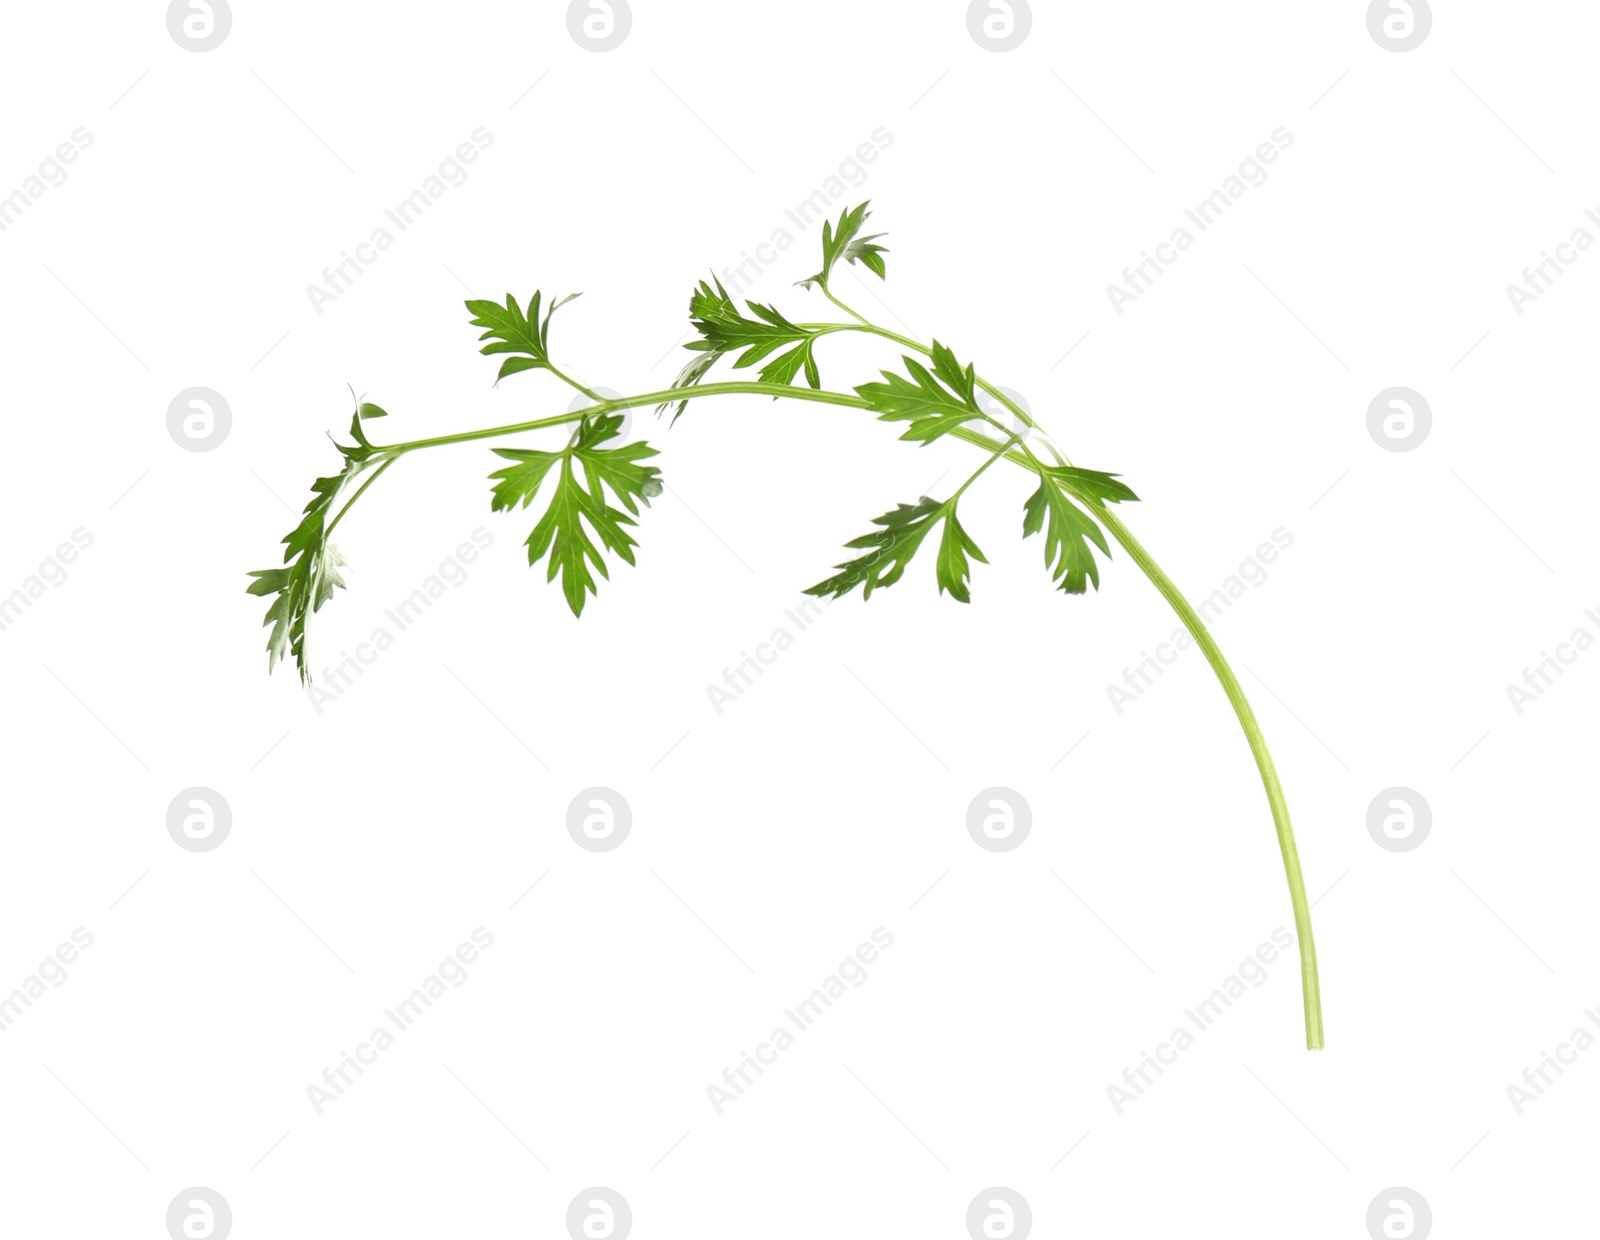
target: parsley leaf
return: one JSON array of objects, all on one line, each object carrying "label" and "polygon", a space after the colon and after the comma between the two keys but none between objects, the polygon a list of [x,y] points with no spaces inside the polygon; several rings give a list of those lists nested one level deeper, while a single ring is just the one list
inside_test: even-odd
[{"label": "parsley leaf", "polygon": [[940,502],[925,496],[915,505],[900,504],[893,510],[873,520],[880,528],[847,543],[848,548],[872,548],[868,554],[837,565],[838,574],[804,591],[808,595],[839,598],[861,585],[866,600],[875,589],[894,585],[898,580],[928,534],[943,521],[944,526],[936,562],[936,577],[941,594],[947,590],[959,602],[971,601],[967,584],[970,574],[969,555],[986,564],[985,556],[957,520],[955,498]]},{"label": "parsley leaf", "polygon": [[[698,352],[684,366],[674,381],[673,387],[681,389],[698,385],[723,354],[715,352]],[[676,421],[686,409],[689,401],[685,398],[677,402],[672,421]],[[673,404],[669,401],[656,406],[658,416]]]},{"label": "parsley leaf", "polygon": [[[635,541],[625,528],[636,524],[629,514],[638,515],[638,501],[646,504],[663,490],[658,467],[638,463],[658,453],[642,441],[606,450],[601,445],[620,434],[622,415],[606,415],[584,420],[569,446],[561,451],[495,449],[497,455],[516,463],[493,474],[492,511],[502,511],[530,505],[553,469],[557,475],[547,509],[526,540],[530,566],[549,554],[548,581],[560,574],[563,593],[574,615],[581,615],[588,594],[598,593],[591,566],[607,579],[610,572],[590,530],[606,550],[633,566]],[[606,489],[627,509],[626,513],[608,503]]]},{"label": "parsley leaf", "polygon": [[972,420],[986,417],[976,400],[974,368],[970,363],[963,369],[950,349],[935,340],[932,351],[933,373],[913,357],[903,356],[903,361],[912,381],[888,371],[881,372],[887,382],[860,385],[854,389],[883,421],[908,421],[910,425],[900,439],[928,443]]},{"label": "parsley leaf", "polygon": [[1090,581],[1099,590],[1098,568],[1090,545],[1091,541],[1109,561],[1110,549],[1100,526],[1080,507],[1080,503],[1137,501],[1138,497],[1113,474],[1064,466],[1041,468],[1039,489],[1025,502],[1023,533],[1025,538],[1046,529],[1045,562],[1053,578],[1067,594],[1084,594]]},{"label": "parsley leaf", "polygon": [[[709,283],[702,280],[691,296],[690,309],[691,324],[701,337],[684,346],[696,354],[683,368],[673,386],[678,387],[696,386],[717,362],[726,355],[739,353],[733,368],[746,368],[787,346],[795,346],[761,368],[760,380],[788,384],[803,370],[809,385],[817,389],[822,385],[812,350],[818,333],[795,325],[773,307],[749,301],[745,303],[755,318],[747,317],[717,279]],[[673,420],[683,412],[689,402],[685,399],[678,402]],[[669,405],[662,404],[657,412],[664,411]]]},{"label": "parsley leaf", "polygon": [[793,383],[797,374],[803,369],[807,384],[814,389],[821,389],[820,375],[813,353],[816,338],[814,334],[786,352],[773,359],[760,372],[761,381],[788,384]]},{"label": "parsley leaf", "polygon": [[366,460],[373,452],[373,446],[367,438],[361,426],[364,420],[388,416],[387,411],[373,403],[357,399],[356,409],[350,428],[350,435],[357,442],[353,445],[337,445],[347,459]]},{"label": "parsley leaf", "polygon": [[970,603],[970,595],[967,584],[970,574],[969,554],[980,562],[987,564],[987,559],[958,521],[953,500],[948,506],[936,566],[936,576],[941,593],[948,589],[953,598],[962,603]]},{"label": "parsley leaf", "polygon": [[774,308],[747,301],[746,305],[758,318],[751,319],[740,312],[735,301],[717,280],[714,289],[703,280],[691,298],[691,323],[703,338],[686,345],[691,350],[724,353],[745,350],[735,363],[736,368],[749,366],[782,346],[809,338],[813,334],[789,321]]},{"label": "parsley leaf", "polygon": [[268,639],[269,673],[285,656],[293,656],[302,682],[310,680],[306,639],[307,616],[319,610],[345,582],[338,570],[347,563],[335,546],[327,541],[329,518],[337,504],[372,467],[374,450],[361,427],[364,420],[388,415],[381,407],[358,399],[350,430],[355,444],[335,444],[346,460],[341,473],[319,478],[312,483],[312,495],[297,526],[282,541],[286,546],[283,567],[252,571],[248,575],[255,579],[246,589],[253,596],[274,596],[263,623],[272,629]]},{"label": "parsley leaf", "polygon": [[542,293],[535,291],[525,316],[514,295],[507,294],[505,307],[488,300],[469,300],[464,303],[473,314],[472,324],[486,329],[479,339],[493,341],[479,351],[485,355],[508,353],[516,355],[508,358],[501,365],[496,382],[512,374],[535,368],[553,369],[548,348],[549,321],[556,310],[581,294],[572,294],[552,301],[542,321],[539,319]]},{"label": "parsley leaf", "polygon": [[1138,502],[1139,498],[1131,489],[1118,480],[1118,475],[1110,473],[1065,466],[1047,467],[1049,473],[1062,483],[1064,487],[1081,499],[1102,503]]},{"label": "parsley leaf", "polygon": [[846,209],[842,214],[836,228],[825,220],[823,224],[823,267],[821,271],[796,283],[807,290],[817,283],[826,288],[834,266],[841,258],[850,263],[859,263],[876,274],[881,279],[886,278],[885,264],[881,255],[889,251],[876,243],[876,239],[887,234],[858,235],[870,215],[867,201],[852,209]]}]

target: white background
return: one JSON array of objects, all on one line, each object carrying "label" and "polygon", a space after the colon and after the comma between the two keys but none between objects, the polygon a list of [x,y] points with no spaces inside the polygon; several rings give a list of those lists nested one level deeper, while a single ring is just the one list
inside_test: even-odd
[{"label": "white background", "polygon": [[[1397,55],[1369,37],[1362,2],[1038,6],[1027,42],[1001,55],[975,44],[960,3],[636,4],[629,39],[604,55],[577,46],[558,3],[417,7],[237,2],[228,40],[199,55],[174,44],[158,3],[12,7],[5,16],[0,193],[13,191],[79,126],[93,145],[0,236],[7,450],[0,462],[0,594],[18,588],[80,526],[94,542],[0,637],[8,800],[0,904],[0,993],[19,985],[78,926],[95,942],[0,1038],[8,1221],[17,1234],[157,1236],[178,1190],[208,1185],[232,1204],[235,1236],[563,1235],[567,1202],[591,1184],[623,1193],[642,1237],[961,1236],[974,1194],[1004,1184],[1032,1203],[1035,1235],[1365,1236],[1368,1202],[1396,1184],[1428,1199],[1440,1237],[1564,1232],[1588,1199],[1599,1054],[1586,1054],[1519,1116],[1505,1092],[1594,1006],[1593,652],[1519,715],[1505,689],[1600,606],[1592,559],[1593,336],[1600,256],[1586,255],[1519,316],[1504,291],[1597,207],[1593,5],[1440,4],[1425,44]],[[1192,649],[1119,716],[1106,690],[1177,622],[1120,552],[1085,599],[1057,593],[1019,528],[1026,480],[997,468],[963,502],[964,523],[985,551],[967,608],[937,595],[926,554],[895,589],[837,604],[720,716],[706,694],[884,509],[953,487],[978,458],[951,440],[919,450],[856,411],[737,398],[704,399],[673,427],[639,415],[670,489],[642,519],[638,568],[617,567],[580,622],[519,546],[536,516],[489,513],[484,445],[414,455],[386,476],[338,531],[351,585],[312,625],[314,667],[364,638],[480,526],[494,545],[346,694],[318,715],[288,670],[269,677],[245,570],[267,567],[350,415],[347,382],[390,410],[389,442],[559,413],[571,394],[539,372],[494,387],[460,300],[584,290],[553,326],[554,352],[588,382],[637,393],[671,381],[691,283],[787,227],[796,243],[752,290],[800,318],[832,317],[791,282],[816,269],[819,235],[785,218],[881,126],[894,140],[833,210],[869,195],[890,247],[888,283],[842,276],[839,293],[894,329],[943,340],[1026,400],[1079,464],[1121,472],[1144,500],[1123,515],[1182,587],[1206,595],[1281,527],[1294,544],[1215,626],[1273,743],[1300,837],[1323,965],[1328,1050],[1307,1054],[1291,956],[1119,1116],[1105,1091],[1291,915],[1267,806],[1224,695]],[[895,936],[868,976],[719,1117],[705,1090],[879,926]],[[338,1101],[316,1115],[305,1090],[480,925],[495,946]],[[1293,146],[1148,292],[1117,315],[1105,289],[1281,126]],[[305,291],[480,126],[494,138],[469,175],[320,315]],[[583,852],[565,831],[567,804],[593,784],[628,798],[633,834],[614,853]],[[981,851],[964,824],[974,794],[1000,784],[1027,797],[1034,829],[1013,853]],[[1417,451],[1384,452],[1366,431],[1367,403],[1395,384],[1424,393],[1435,421]],[[167,803],[195,784],[225,796],[234,827],[217,851],[186,853],[166,834]],[[214,452],[181,451],[166,432],[167,403],[197,384],[226,396],[234,427]],[[1399,784],[1427,798],[1433,833],[1415,852],[1385,852],[1365,827],[1371,798]],[[894,349],[829,341],[820,352],[830,387],[869,381]]]}]

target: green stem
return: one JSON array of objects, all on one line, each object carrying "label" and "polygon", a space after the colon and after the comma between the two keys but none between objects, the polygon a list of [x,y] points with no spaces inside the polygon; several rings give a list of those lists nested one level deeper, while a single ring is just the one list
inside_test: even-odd
[{"label": "green stem", "polygon": [[976,470],[960,485],[947,502],[952,508],[960,498],[996,461],[1009,454],[1013,444],[1020,444],[1020,437],[1014,432],[1010,432],[1005,443],[993,448],[992,452]]},{"label": "green stem", "polygon": [[1233,707],[1249,743],[1263,783],[1274,821],[1290,893],[1300,953],[1307,1047],[1312,1050],[1323,1050],[1324,1042],[1318,970],[1310,912],[1288,807],[1263,733],[1235,675],[1198,613],[1123,523],[1105,505],[1089,503],[1091,509],[1176,612],[1205,655]]},{"label": "green stem", "polygon": [[[825,283],[821,287],[827,299],[853,318],[860,326],[834,324],[830,325],[801,324],[805,327],[829,326],[837,329],[858,330],[888,339],[928,356],[932,354],[931,348],[913,338],[901,335],[871,322],[833,295]],[[977,385],[1007,408],[1030,429],[1040,429],[1030,416],[1006,396],[1001,390],[979,376],[976,380]]]},{"label": "green stem", "polygon": [[[1320,1050],[1324,1046],[1318,974],[1310,914],[1289,813],[1276,770],[1259,725],[1237,678],[1197,612],[1122,522],[1105,506],[1080,495],[1080,499],[1111,533],[1175,611],[1204,653],[1235,711],[1259,769],[1276,828],[1291,897],[1300,951],[1308,1049]],[[724,382],[672,388],[636,396],[597,401],[594,406],[549,418],[375,447],[373,453],[387,457],[328,526],[330,531],[373,482],[400,456],[411,451],[516,434],[576,422],[584,418],[623,409],[722,395],[758,395],[868,409],[868,402],[855,395],[783,384],[758,382]],[[1036,474],[1043,466],[1014,431],[998,448],[993,440],[963,426],[950,431],[950,436],[986,449],[992,455],[957,492],[958,496],[1000,457]],[[863,321],[861,328],[841,324],[815,325],[833,330],[860,330],[881,336],[925,354],[932,352],[918,342]],[[980,385],[1007,406],[1030,427],[1037,425],[994,387],[980,380]]]},{"label": "green stem", "polygon": [[[932,348],[913,338],[902,335],[872,323],[833,296],[824,285],[824,292],[830,301],[858,320],[859,324],[818,324],[806,323],[797,325],[809,330],[846,331],[858,331],[887,339],[927,356],[932,356]],[[1038,423],[999,388],[979,375],[974,377],[978,386],[1005,407],[1029,429],[1042,430]],[[1003,431],[1007,430],[992,418],[987,418]],[[1053,444],[1049,444],[1052,452],[1060,456]],[[1070,460],[1062,456],[1063,463],[1070,464]]]},{"label": "green stem", "polygon": [[[1319,978],[1309,906],[1287,803],[1266,741],[1240,683],[1198,613],[1123,523],[1104,506],[1079,496],[1125,549],[1175,611],[1202,650],[1236,712],[1258,767],[1274,820],[1290,893],[1300,950],[1307,1049],[1320,1050],[1324,1047]],[[862,323],[861,330],[892,340],[929,356],[932,350],[915,340],[874,325],[834,297],[824,286],[828,299]],[[1030,429],[1038,425],[1001,391],[979,377],[977,384],[1011,411]],[[1007,449],[1020,438],[1012,432],[1005,447],[981,467],[957,492],[958,497],[1001,454],[1016,458]],[[1024,444],[1025,467],[1038,471],[1038,461]],[[1047,438],[1043,441],[1059,459],[1063,456]]]},{"label": "green stem", "polygon": [[355,492],[350,499],[326,527],[323,537],[327,538],[349,510],[391,465],[400,458],[396,456],[384,460],[378,467]]},{"label": "green stem", "polygon": [[820,285],[826,298],[835,305],[867,328],[872,329],[872,325],[862,316],[833,295],[826,282],[821,280]]},{"label": "green stem", "polygon": [[598,403],[604,399],[596,392],[562,372],[553,366],[548,366],[549,371],[560,380]]},{"label": "green stem", "polygon": [[515,434],[575,422],[583,418],[616,410],[659,404],[669,404],[682,400],[714,395],[746,394],[788,398],[858,408],[870,408],[867,401],[854,395],[774,383],[752,382],[724,382],[672,388],[650,393],[608,400],[598,400],[596,404],[573,412],[536,420],[388,445],[373,445],[374,453],[399,454],[416,450]]}]

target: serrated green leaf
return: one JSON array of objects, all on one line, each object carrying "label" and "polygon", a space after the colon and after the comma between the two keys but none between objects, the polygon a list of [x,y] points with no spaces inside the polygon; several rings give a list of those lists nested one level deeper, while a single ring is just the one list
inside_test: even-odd
[{"label": "serrated green leaf", "polygon": [[662,493],[661,471],[658,467],[638,463],[659,453],[642,440],[607,450],[602,445],[619,434],[624,418],[618,414],[588,419],[581,428],[577,443],[571,449],[571,455],[583,464],[590,491],[598,498],[602,498],[601,483],[608,487],[631,514],[638,515],[637,501],[649,506],[650,500]]},{"label": "serrated green leaf", "polygon": [[691,299],[691,323],[702,338],[687,345],[690,350],[721,354],[745,350],[735,361],[735,368],[747,367],[781,347],[807,339],[813,334],[789,321],[774,308],[749,301],[744,303],[756,317],[751,319],[740,312],[734,300],[717,280],[713,285],[702,281]]},{"label": "serrated green leaf", "polygon": [[386,411],[377,405],[356,396],[352,387],[351,393],[356,405],[350,427],[350,433],[355,443],[347,445],[334,444],[347,460],[361,461],[369,458],[374,450],[363,429],[363,422],[370,419],[388,416]]},{"label": "serrated green leaf", "polygon": [[[646,504],[662,491],[659,468],[638,463],[658,453],[643,441],[608,450],[602,445],[620,433],[622,415],[607,415],[583,421],[573,442],[561,452],[496,448],[496,454],[516,463],[493,474],[492,509],[498,511],[531,504],[554,469],[555,479],[548,506],[527,540],[530,566],[549,555],[548,581],[560,574],[562,592],[574,614],[580,616],[588,595],[598,593],[593,570],[608,578],[607,564],[593,537],[608,551],[632,566],[636,543],[625,527],[634,526],[639,502]],[[627,513],[607,503],[606,489],[627,509]]]},{"label": "serrated green leaf", "polygon": [[936,564],[936,577],[941,593],[947,590],[960,602],[970,602],[967,584],[970,573],[969,555],[987,564],[986,558],[956,519],[956,500],[937,501],[925,496],[915,505],[899,504],[895,509],[873,520],[876,530],[846,543],[847,548],[870,549],[868,554],[835,566],[840,572],[805,591],[808,595],[839,598],[860,586],[866,600],[875,589],[890,587],[900,580],[906,568],[929,533],[943,521],[944,527]]},{"label": "serrated green leaf", "polygon": [[870,216],[869,203],[865,201],[853,209],[846,208],[836,226],[825,220],[822,233],[823,265],[821,271],[796,283],[809,290],[815,283],[825,287],[836,263],[841,259],[853,264],[859,263],[882,279],[886,278],[885,263],[882,256],[888,250],[874,242],[885,234],[860,235],[860,230]]},{"label": "serrated green leaf", "polygon": [[1080,503],[1092,507],[1093,503],[1136,501],[1138,497],[1113,474],[1064,466],[1042,468],[1039,487],[1026,502],[1023,527],[1024,538],[1045,530],[1045,563],[1064,593],[1083,594],[1091,582],[1098,590],[1099,574],[1091,543],[1109,560],[1111,550],[1099,525]]},{"label": "serrated green leaf", "polygon": [[973,420],[986,417],[975,398],[975,374],[973,366],[961,367],[950,349],[935,341],[933,348],[934,369],[932,373],[917,359],[907,356],[901,358],[911,379],[888,371],[882,372],[885,382],[860,385],[855,390],[882,421],[909,421],[909,426],[900,437],[905,440],[928,443]]},{"label": "serrated green leaf", "polygon": [[[591,495],[576,481],[569,458],[563,458],[549,506],[527,539],[529,564],[533,565],[549,553],[547,580],[554,580],[559,572],[562,578],[561,589],[574,615],[581,615],[587,594],[597,593],[597,585],[590,569],[591,561],[604,577],[609,575],[604,559],[584,527],[583,518],[588,517],[594,522],[596,505]],[[627,518],[618,512],[616,520],[626,522]],[[605,523],[601,517],[595,524]]]},{"label": "serrated green leaf", "polygon": [[1076,468],[1071,466],[1054,466],[1047,469],[1066,489],[1082,498],[1103,503],[1137,502],[1139,498],[1132,490],[1119,480],[1116,474]]},{"label": "serrated green leaf", "polygon": [[952,351],[936,339],[932,345],[931,353],[935,375],[969,407],[976,408],[976,380],[974,366],[970,363],[964,368],[960,365]]},{"label": "serrated green leaf", "polygon": [[281,659],[293,656],[302,683],[310,680],[306,635],[307,618],[330,600],[335,590],[346,585],[338,570],[346,563],[336,547],[327,541],[327,530],[339,501],[354,490],[368,472],[381,467],[381,459],[362,428],[366,420],[388,416],[385,409],[354,395],[355,410],[349,430],[355,443],[334,443],[345,460],[342,472],[314,480],[311,496],[296,527],[281,541],[285,547],[283,567],[249,572],[248,594],[274,597],[263,623],[271,627],[267,646],[270,672]]},{"label": "serrated green leaf", "polygon": [[[754,318],[744,314],[719,281],[708,282],[703,279],[691,295],[690,312],[691,324],[700,337],[684,346],[696,355],[681,370],[673,387],[695,387],[722,357],[737,354],[733,368],[746,368],[789,346],[799,346],[771,362],[760,373],[764,381],[791,383],[802,368],[812,387],[820,387],[820,378],[811,348],[818,333],[797,326],[773,307],[749,301],[745,303]],[[677,402],[673,421],[685,411],[688,399]],[[670,402],[657,406],[658,413],[666,409]]]},{"label": "serrated green leaf", "polygon": [[1025,538],[1046,529],[1045,561],[1053,580],[1057,581],[1063,591],[1073,594],[1084,594],[1090,581],[1099,589],[1098,568],[1089,545],[1091,540],[1108,559],[1110,554],[1105,538],[1098,525],[1065,495],[1052,478],[1041,477],[1040,486],[1025,503],[1023,533]]},{"label": "serrated green leaf", "polygon": [[525,315],[514,295],[507,295],[504,307],[491,300],[472,299],[464,303],[473,316],[471,325],[486,328],[478,339],[491,341],[479,351],[486,355],[505,353],[517,354],[503,361],[495,382],[512,374],[531,369],[552,369],[548,346],[549,324],[556,310],[581,294],[571,294],[552,301],[542,320],[540,316],[542,293],[536,290]]},{"label": "serrated green leaf", "polygon": [[248,594],[274,597],[263,622],[272,628],[268,638],[269,673],[281,659],[293,656],[302,683],[310,680],[306,633],[307,618],[330,600],[335,589],[346,586],[339,569],[346,563],[336,547],[327,541],[327,523],[339,499],[351,491],[373,463],[367,456],[352,456],[347,445],[338,445],[346,455],[345,469],[339,474],[315,479],[312,488],[313,494],[295,528],[281,541],[285,544],[284,567],[252,571]]},{"label": "serrated green leaf", "polygon": [[970,574],[968,555],[986,565],[987,559],[958,521],[953,504],[946,515],[936,566],[936,575],[941,592],[947,590],[959,602],[970,603],[970,595],[967,584]]},{"label": "serrated green leaf", "polygon": [[[679,373],[673,384],[674,389],[696,386],[712,368],[722,355],[714,352],[699,352],[694,354]],[[673,423],[685,411],[689,402],[686,398],[677,402],[673,415]],[[673,402],[665,402],[655,407],[658,415],[671,406]]]},{"label": "serrated green leaf", "polygon": [[786,384],[793,383],[797,375],[803,369],[808,385],[814,389],[821,389],[820,374],[813,354],[815,339],[813,335],[771,361],[760,372],[761,381]]},{"label": "serrated green leaf", "polygon": [[552,467],[563,459],[563,453],[538,450],[506,449],[495,449],[496,455],[518,463],[490,474],[491,480],[499,480],[492,489],[491,510],[496,512],[512,510],[520,504],[523,508],[532,502]]}]

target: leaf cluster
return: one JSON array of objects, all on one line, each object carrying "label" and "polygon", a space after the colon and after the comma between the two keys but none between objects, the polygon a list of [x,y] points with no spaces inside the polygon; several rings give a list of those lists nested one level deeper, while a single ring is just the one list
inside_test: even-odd
[{"label": "leaf cluster", "polygon": [[976,401],[976,376],[972,364],[962,367],[951,350],[935,340],[932,347],[933,372],[911,356],[901,358],[910,378],[883,370],[884,382],[860,385],[854,389],[883,421],[904,421],[910,424],[899,438],[927,444],[970,421],[987,417]]},{"label": "leaf cluster", "polygon": [[346,462],[340,473],[315,479],[311,496],[296,527],[284,538],[284,566],[248,573],[254,580],[246,589],[252,595],[273,597],[263,624],[271,627],[267,645],[270,672],[281,659],[293,657],[302,683],[310,679],[306,637],[307,618],[330,600],[335,589],[346,586],[339,569],[346,564],[337,547],[327,540],[330,519],[340,498],[352,492],[358,481],[377,464],[376,452],[363,430],[363,421],[388,415],[380,406],[358,400],[350,431],[354,444],[335,444]]},{"label": "leaf cluster", "polygon": [[532,369],[554,369],[550,358],[548,342],[550,321],[557,309],[581,295],[576,293],[553,299],[541,320],[541,292],[535,290],[525,315],[514,295],[507,294],[504,306],[489,300],[469,300],[464,303],[473,316],[472,324],[486,329],[478,339],[491,341],[479,351],[484,355],[513,354],[502,363],[495,382],[513,374]]},{"label": "leaf cluster", "polygon": [[823,226],[823,268],[817,273],[796,283],[809,291],[815,284],[826,288],[834,267],[841,258],[852,264],[859,263],[882,279],[886,279],[885,263],[882,256],[888,249],[875,243],[884,233],[862,235],[861,231],[870,215],[869,202],[865,201],[856,207],[844,210],[836,227],[825,220]]},{"label": "leaf cluster", "polygon": [[[526,541],[530,566],[549,556],[547,581],[561,575],[561,590],[574,615],[581,615],[587,596],[598,592],[593,570],[608,578],[609,572],[601,547],[633,566],[635,542],[629,532],[640,509],[663,490],[659,468],[639,463],[658,453],[642,441],[607,449],[603,445],[620,434],[622,415],[607,415],[584,419],[565,450],[495,449],[497,455],[514,463],[492,474],[492,510],[506,511],[532,504],[552,471],[556,479],[544,512]],[[607,497],[607,490],[627,511],[614,507]]]},{"label": "leaf cluster", "polygon": [[924,496],[914,505],[899,503],[895,509],[872,520],[877,529],[844,544],[851,549],[866,549],[867,554],[837,565],[838,573],[804,592],[817,597],[841,597],[859,586],[867,600],[875,589],[889,587],[898,582],[923,542],[936,527],[943,526],[935,566],[940,593],[947,591],[959,602],[969,602],[970,556],[985,564],[988,560],[958,521],[955,498],[939,501]]},{"label": "leaf cluster", "polygon": [[[821,389],[821,380],[814,354],[815,341],[823,333],[794,324],[773,307],[746,300],[749,315],[743,313],[719,280],[701,281],[690,297],[690,321],[699,337],[684,346],[694,354],[679,373],[673,387],[696,387],[720,359],[735,354],[734,369],[747,368],[781,350],[786,350],[762,367],[758,375],[763,382],[791,384],[801,372],[812,389]],[[674,420],[682,414],[689,401],[677,401]],[[670,407],[663,403],[658,412]]]},{"label": "leaf cluster", "polygon": [[[581,415],[564,449],[495,449],[506,465],[490,475],[494,512],[529,508],[542,498],[542,513],[526,540],[530,565],[547,561],[547,581],[557,580],[571,612],[578,616],[609,572],[608,556],[634,565],[636,517],[663,488],[654,449],[644,442],[622,444],[620,413]],[[341,472],[317,479],[298,524],[285,538],[284,565],[251,573],[250,594],[272,598],[267,612],[269,668],[292,656],[303,681],[309,679],[305,624],[343,585],[344,559],[328,538],[346,497],[359,494],[365,480],[417,444],[378,447],[369,440],[364,424],[387,413],[377,405],[357,400]],[[738,370],[759,367],[759,378],[767,384],[823,386],[815,353],[820,337],[857,324],[797,324],[771,305],[735,299],[714,276],[699,282],[690,297],[691,355],[674,386],[695,389],[724,357]],[[806,592],[835,599],[860,588],[863,598],[899,582],[917,553],[937,535],[934,568],[939,591],[969,603],[972,561],[989,561],[958,519],[957,506],[971,479],[944,501],[924,496],[874,518],[871,531],[845,544],[860,554],[835,566],[835,573]],[[1105,506],[1138,499],[1114,474],[1042,462],[1024,448],[1010,454],[1035,472],[1039,484],[1023,505],[1023,537],[1042,534],[1046,568],[1062,592],[1079,595],[1099,585],[1098,558],[1110,558]],[[857,398],[882,421],[902,424],[901,440],[927,445],[978,422],[991,421],[1002,434],[989,448],[995,454],[1016,442],[979,404],[975,366],[935,339],[926,359],[904,355],[901,368],[853,388]],[[484,355],[504,355],[496,379],[541,368],[580,388],[557,369],[549,351],[550,320],[575,295],[545,300],[537,290],[523,308],[516,298],[466,301]],[[825,290],[842,261],[885,276],[883,233],[864,233],[870,206],[865,202],[822,224],[822,268],[799,284]],[[688,406],[686,397],[676,403],[675,418]]]},{"label": "leaf cluster", "polygon": [[1071,594],[1085,594],[1090,581],[1099,589],[1099,571],[1090,543],[1109,561],[1110,549],[1101,527],[1085,510],[1099,504],[1138,500],[1137,496],[1113,474],[1064,466],[1040,466],[1040,485],[1024,504],[1023,537],[1045,531],[1045,564],[1062,591]]}]

